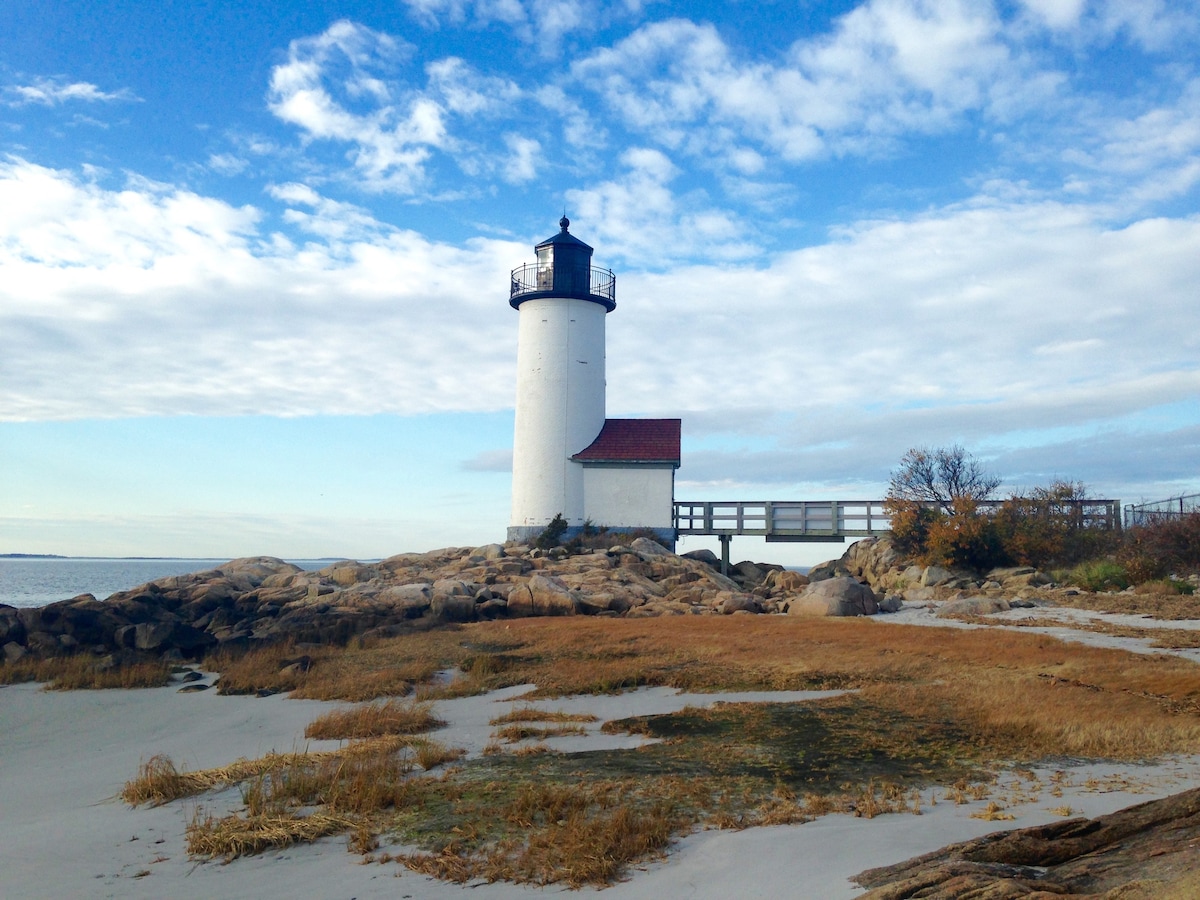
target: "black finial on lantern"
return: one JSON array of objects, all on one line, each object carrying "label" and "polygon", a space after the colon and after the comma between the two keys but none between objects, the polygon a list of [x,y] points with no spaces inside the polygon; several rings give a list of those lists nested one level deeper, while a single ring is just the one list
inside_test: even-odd
[{"label": "black finial on lantern", "polygon": [[564,212],[563,217],[559,220],[559,224],[562,231],[567,233],[570,222]]}]

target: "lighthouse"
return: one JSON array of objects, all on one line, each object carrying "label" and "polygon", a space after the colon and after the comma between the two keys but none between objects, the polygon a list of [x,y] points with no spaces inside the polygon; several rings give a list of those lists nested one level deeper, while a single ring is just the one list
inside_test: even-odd
[{"label": "lighthouse", "polygon": [[593,248],[569,233],[569,219],[562,217],[558,233],[535,246],[535,263],[519,266],[511,272],[509,303],[518,313],[517,386],[513,454],[512,505],[508,539],[522,541],[536,538],[558,514],[568,523],[568,535],[579,532],[585,522],[622,529],[649,529],[673,546],[673,473],[679,465],[680,419],[606,419],[605,327],[607,315],[616,308],[614,272],[592,265]]}]

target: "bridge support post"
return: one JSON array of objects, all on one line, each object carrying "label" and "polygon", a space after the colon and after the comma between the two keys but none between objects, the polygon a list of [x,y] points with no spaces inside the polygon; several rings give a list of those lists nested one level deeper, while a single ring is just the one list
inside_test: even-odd
[{"label": "bridge support post", "polygon": [[721,548],[721,574],[728,577],[730,558],[730,546],[733,535],[727,534],[718,535]]}]

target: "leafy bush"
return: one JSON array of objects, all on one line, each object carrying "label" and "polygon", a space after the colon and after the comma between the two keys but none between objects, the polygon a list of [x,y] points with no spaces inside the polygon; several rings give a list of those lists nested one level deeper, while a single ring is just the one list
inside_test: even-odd
[{"label": "leafy bush", "polygon": [[1164,577],[1171,574],[1182,575],[1200,571],[1200,512],[1180,516],[1163,516],[1127,530],[1117,557],[1130,571],[1131,576],[1137,583]]},{"label": "leafy bush", "polygon": [[915,557],[923,555],[926,551],[930,527],[945,516],[941,511],[927,507],[916,501],[897,498],[890,496],[884,502],[884,508],[890,519],[893,545],[898,552]]},{"label": "leafy bush", "polygon": [[974,499],[960,497],[955,499],[953,514],[941,514],[929,524],[921,560],[927,565],[938,565],[984,571],[1009,562],[993,517],[978,513]]},{"label": "leafy bush", "polygon": [[1119,532],[1086,527],[1079,503],[1088,499],[1085,486],[1081,483],[1059,480],[1046,487],[1035,488],[1026,496],[1015,496],[1006,501],[995,514],[996,528],[1007,557],[1016,564],[1043,567],[1052,564],[1068,566],[1090,559],[1097,559],[1113,551],[1119,540]]},{"label": "leafy bush", "polygon": [[1088,591],[1123,590],[1129,586],[1130,582],[1129,576],[1124,567],[1118,563],[1110,560],[1094,560],[1077,565],[1068,575],[1069,582]]}]

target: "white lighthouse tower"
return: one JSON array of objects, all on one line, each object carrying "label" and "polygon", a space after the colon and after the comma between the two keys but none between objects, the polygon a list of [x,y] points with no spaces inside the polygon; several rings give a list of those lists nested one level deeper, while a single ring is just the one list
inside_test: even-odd
[{"label": "white lighthouse tower", "polygon": [[569,219],[562,217],[559,233],[535,246],[536,263],[512,270],[509,304],[519,312],[512,502],[508,540],[533,540],[561,513],[572,534],[590,519],[595,525],[652,529],[673,545],[673,472],[679,465],[679,419],[606,420],[605,319],[616,306],[614,272],[591,266],[593,248],[569,233]]},{"label": "white lighthouse tower", "polygon": [[560,232],[535,247],[536,263],[513,270],[509,302],[519,313],[512,507],[508,539],[519,540],[535,537],[560,513],[571,527],[580,527],[586,521],[582,468],[570,458],[590,445],[605,424],[605,316],[615,308],[615,277],[611,271],[591,268],[593,248],[568,233],[569,219],[560,219]]}]

